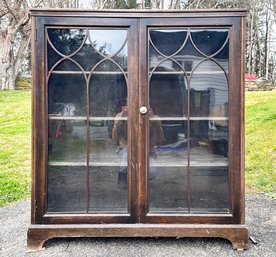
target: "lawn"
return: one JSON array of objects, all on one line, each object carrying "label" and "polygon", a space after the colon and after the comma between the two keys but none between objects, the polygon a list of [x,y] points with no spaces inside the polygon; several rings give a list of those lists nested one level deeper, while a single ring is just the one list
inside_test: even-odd
[{"label": "lawn", "polygon": [[31,196],[30,195],[31,160],[30,162],[31,155],[31,95],[30,91],[19,91],[0,91],[0,207],[14,201]]},{"label": "lawn", "polygon": [[267,193],[275,198],[276,196],[276,91],[271,91],[269,92],[247,92],[246,95],[246,158],[245,156],[246,164],[246,188],[248,193],[259,191]]},{"label": "lawn", "polygon": [[[0,207],[17,200],[26,198],[30,196],[31,158],[31,91],[0,91]],[[246,185],[247,193],[264,192],[276,198],[276,116],[276,91],[270,92],[246,92]]]}]

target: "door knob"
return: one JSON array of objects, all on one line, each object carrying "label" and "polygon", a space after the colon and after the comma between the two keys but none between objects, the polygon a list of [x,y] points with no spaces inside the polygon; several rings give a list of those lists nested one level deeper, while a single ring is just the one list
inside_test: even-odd
[{"label": "door knob", "polygon": [[142,114],[146,114],[147,112],[147,107],[143,106],[141,106],[140,109],[140,113]]}]

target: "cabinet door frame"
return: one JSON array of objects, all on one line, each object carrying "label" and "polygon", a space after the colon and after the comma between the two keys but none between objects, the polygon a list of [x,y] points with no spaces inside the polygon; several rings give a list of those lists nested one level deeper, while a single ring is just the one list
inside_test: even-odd
[{"label": "cabinet door frame", "polygon": [[[97,223],[129,223],[136,222],[137,204],[136,170],[137,156],[137,136],[136,126],[138,118],[138,100],[137,96],[138,92],[138,67],[137,63],[138,49],[138,42],[137,33],[138,23],[137,19],[129,18],[127,19],[98,17],[82,17],[80,16],[70,17],[66,17],[44,16],[32,17],[32,28],[34,32],[32,36],[32,46],[33,78],[32,115],[33,119],[32,122],[32,182],[32,203],[31,224],[58,224]],[[117,29],[119,28],[128,29],[129,33],[128,52],[128,93],[129,108],[128,123],[128,149],[128,172],[129,176],[128,183],[128,208],[127,213],[87,213],[83,214],[47,213],[47,181],[48,159],[48,97],[46,49],[46,31],[47,27],[68,28],[80,27],[112,28]]]},{"label": "cabinet door frame", "polygon": [[148,54],[147,56],[148,29],[153,28],[186,27],[193,28],[228,28],[230,33],[229,42],[229,141],[228,151],[229,155],[229,209],[229,213],[221,214],[212,213],[208,214],[193,214],[191,213],[179,214],[148,213],[148,192],[147,177],[149,166],[149,133],[148,129],[149,119],[148,115],[139,114],[139,152],[138,156],[139,160],[139,197],[138,201],[139,207],[139,222],[144,223],[190,223],[239,224],[244,224],[244,152],[244,109],[243,68],[244,54],[241,42],[243,42],[242,35],[242,29],[244,25],[242,18],[225,17],[221,17],[217,19],[200,17],[196,18],[184,17],[186,18],[172,18],[165,20],[161,18],[156,18],[142,19],[140,23],[139,57],[141,64],[139,75],[139,83],[140,87],[139,96],[139,106],[144,106],[149,107],[149,98],[148,71]]}]

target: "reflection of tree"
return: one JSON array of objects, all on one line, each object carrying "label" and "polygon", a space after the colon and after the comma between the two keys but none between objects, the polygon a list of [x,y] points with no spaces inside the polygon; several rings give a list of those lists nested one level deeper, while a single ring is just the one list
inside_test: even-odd
[{"label": "reflection of tree", "polygon": [[72,54],[75,51],[79,48],[83,41],[86,33],[85,30],[81,29],[50,29],[48,30],[48,34],[49,36],[51,41],[57,50],[66,55]]},{"label": "reflection of tree", "polygon": [[[48,34],[51,41],[55,48],[60,52],[65,55],[69,55],[75,52],[81,45],[86,35],[87,31],[83,29],[49,29]],[[108,43],[102,44],[104,45],[99,45],[95,39],[91,44],[88,39],[83,46],[72,58],[78,62],[85,70],[91,70],[99,61],[103,60],[103,56],[107,56],[110,54],[108,50]],[[127,54],[124,48],[117,55],[112,58],[122,69],[126,69],[127,65]],[[119,71],[118,66],[110,61],[104,61],[101,65],[97,70],[106,71]],[[50,63],[52,59],[59,59],[53,55],[57,54],[49,51],[50,55],[48,58]],[[66,68],[70,70],[70,66]]]}]

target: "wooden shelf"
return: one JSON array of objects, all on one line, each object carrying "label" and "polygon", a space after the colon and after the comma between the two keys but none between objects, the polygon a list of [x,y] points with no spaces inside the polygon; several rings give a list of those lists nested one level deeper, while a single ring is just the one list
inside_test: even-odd
[{"label": "wooden shelf", "polygon": [[[50,120],[82,120],[86,121],[87,119],[87,117],[85,116],[63,116],[53,115],[49,115],[48,118]],[[121,117],[119,118],[113,117],[89,117],[89,121],[105,121],[122,120],[126,120],[129,118],[125,117]]]},{"label": "wooden shelf", "polygon": [[[85,167],[87,166],[86,162],[73,162],[51,161],[47,164],[50,166],[65,167]],[[217,167],[215,168],[222,167],[228,167],[228,163],[223,161],[216,163],[211,162],[207,163],[203,163],[193,162],[194,161],[190,162],[190,167],[199,167],[197,168],[204,167]],[[187,162],[172,163],[168,163],[158,162],[153,165],[150,165],[150,167],[154,167],[161,168],[159,167],[174,168],[187,168],[188,163]],[[90,162],[88,167],[121,167],[121,163],[117,162],[109,162],[111,163],[105,162]]]},{"label": "wooden shelf", "polygon": [[[205,120],[212,121],[227,121],[230,119],[227,117],[193,117],[187,118],[189,117],[161,117],[156,116],[148,118],[151,121],[188,121],[186,120],[197,121]],[[84,116],[57,116],[49,115],[48,118],[50,120],[82,120],[86,121],[88,117]],[[89,117],[89,120],[92,121],[107,121],[122,120],[126,120],[129,118],[125,117],[121,117],[119,118],[113,117]]]},{"label": "wooden shelf", "polygon": [[[72,167],[87,166],[87,163],[85,162],[79,162],[61,161],[49,161],[48,164],[50,166],[68,166]],[[116,167],[121,166],[121,163],[119,162],[90,162],[89,165],[91,167],[100,167],[98,166],[105,167]]]},{"label": "wooden shelf", "polygon": [[[184,72],[182,71],[153,71],[155,72],[150,71],[149,74],[152,75],[157,75],[155,74],[162,75],[184,75]],[[224,71],[196,71],[192,73],[194,74],[192,75],[203,75],[220,74],[225,74]],[[189,77],[191,74],[191,72],[186,72],[186,73]]]},{"label": "wooden shelf", "polygon": [[230,119],[227,117],[195,117],[196,116],[192,117],[161,117],[155,116],[148,118],[152,121],[156,120],[163,121],[185,121],[190,120],[195,121],[200,120],[198,121],[202,120],[219,121],[226,121]]}]

